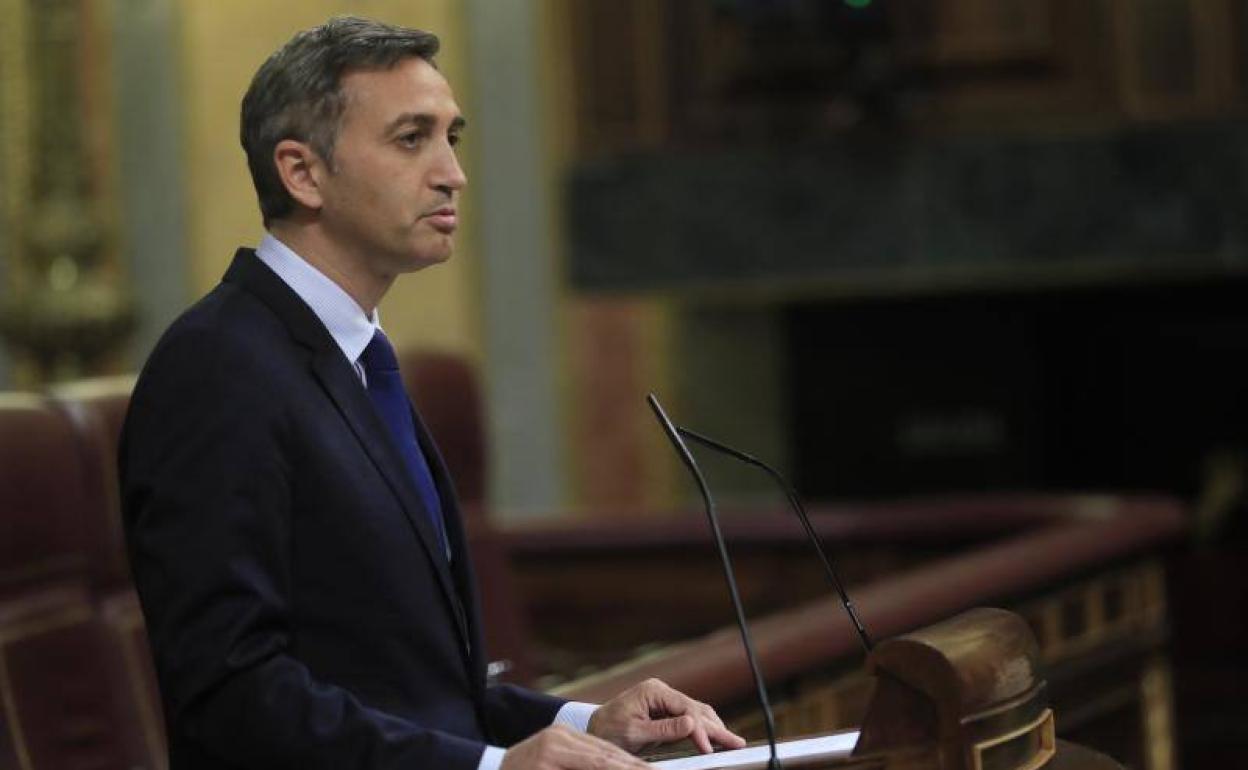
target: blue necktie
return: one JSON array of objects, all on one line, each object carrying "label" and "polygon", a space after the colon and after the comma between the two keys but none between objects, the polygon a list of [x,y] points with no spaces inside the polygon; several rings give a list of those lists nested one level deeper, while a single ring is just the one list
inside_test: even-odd
[{"label": "blue necktie", "polygon": [[365,371],[368,395],[396,443],[410,476],[414,482],[440,543],[449,555],[449,545],[445,533],[441,502],[429,467],[417,441],[414,421],[394,350],[383,332],[379,328],[359,359]]}]

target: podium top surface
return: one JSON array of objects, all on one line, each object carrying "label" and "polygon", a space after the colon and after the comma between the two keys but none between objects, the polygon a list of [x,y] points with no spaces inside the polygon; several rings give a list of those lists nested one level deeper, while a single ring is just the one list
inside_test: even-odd
[{"label": "podium top surface", "polygon": [[[785,768],[812,770],[823,768],[830,770],[888,770],[891,760],[897,760],[908,770],[925,767],[922,757],[913,752],[904,752],[905,756],[890,756],[886,754],[864,757],[849,756],[859,731],[849,730],[819,736],[796,738],[778,742],[778,753]],[[755,743],[744,749],[654,761],[651,765],[662,770],[765,770],[769,753],[765,743]],[[1059,740],[1056,753],[1040,770],[1123,770],[1121,765],[1103,754],[1079,745]],[[937,766],[933,755],[931,768],[935,770]]]},{"label": "podium top surface", "polygon": [[873,651],[867,663],[873,673],[885,671],[923,692],[937,702],[949,701],[959,714],[966,716],[1022,696],[1034,687],[1037,681],[1038,646],[1030,629],[1020,617],[1008,611],[989,608],[971,610],[932,626],[882,642]]}]

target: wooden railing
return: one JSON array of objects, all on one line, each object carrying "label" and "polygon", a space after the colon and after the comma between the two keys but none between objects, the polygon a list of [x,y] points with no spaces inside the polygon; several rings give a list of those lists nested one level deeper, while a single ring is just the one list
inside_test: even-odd
[{"label": "wooden railing", "polygon": [[[1184,529],[1184,511],[1178,503],[1164,498],[1073,497],[1018,500],[988,499],[821,512],[815,517],[825,540],[849,547],[894,542],[896,551],[912,551],[903,570],[850,585],[855,604],[874,637],[884,638],[925,626],[977,605],[1007,606],[1027,618],[1037,637],[1059,717],[1058,731],[1150,770],[1167,770],[1172,752],[1163,562],[1158,553]],[[835,598],[830,595],[758,617],[752,624],[755,643],[770,688],[781,733],[789,735],[842,728],[859,723],[871,688],[862,671],[860,642]],[[753,687],[736,628],[724,626],[696,638],[650,648],[631,659],[556,687],[558,695],[597,702],[644,678],[657,677],[719,708],[734,725],[748,733],[761,734],[752,696]],[[509,532],[509,546],[523,586],[544,585],[529,572],[541,556],[541,571],[562,572],[563,585],[578,585],[577,565],[601,565],[632,549],[638,575],[664,575],[651,569],[656,561],[670,560],[702,539],[696,518],[642,529],[636,522],[563,530],[549,526]],[[769,543],[793,559],[789,524],[735,519],[726,528],[729,540],[759,551]],[[626,579],[616,582],[621,595],[597,597],[605,608],[629,607],[653,590],[644,586],[631,596]],[[949,553],[925,560],[913,555],[942,548]],[[684,592],[684,584],[667,582],[667,590],[678,598]],[[816,591],[825,592],[821,576],[810,576]]]}]

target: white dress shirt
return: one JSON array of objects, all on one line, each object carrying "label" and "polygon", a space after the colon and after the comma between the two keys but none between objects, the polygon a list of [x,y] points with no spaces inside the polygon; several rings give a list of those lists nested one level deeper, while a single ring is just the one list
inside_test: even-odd
[{"label": "white dress shirt", "polygon": [[[256,250],[257,257],[278,275],[311,309],[327,330],[346,358],[353,366],[362,383],[367,384],[365,372],[359,358],[380,326],[377,310],[368,315],[344,289],[301,257],[271,234],[266,234]],[[597,705],[571,701],[564,704],[555,716],[553,724],[564,724],[584,732]],[[478,770],[498,770],[505,752],[501,747],[487,746],[479,762]]]}]

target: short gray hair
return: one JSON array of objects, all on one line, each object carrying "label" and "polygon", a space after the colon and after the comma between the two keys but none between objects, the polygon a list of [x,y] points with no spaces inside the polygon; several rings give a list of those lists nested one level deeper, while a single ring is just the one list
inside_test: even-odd
[{"label": "short gray hair", "polygon": [[299,33],[266,60],[256,73],[242,102],[240,134],[265,226],[293,212],[295,203],[277,172],[274,156],[275,145],[288,138],[306,142],[333,168],[333,152],[347,102],[340,86],[343,76],[353,71],[386,70],[405,60],[418,57],[432,64],[440,44],[436,34],[361,18],[348,16],[332,18],[324,24]]}]

